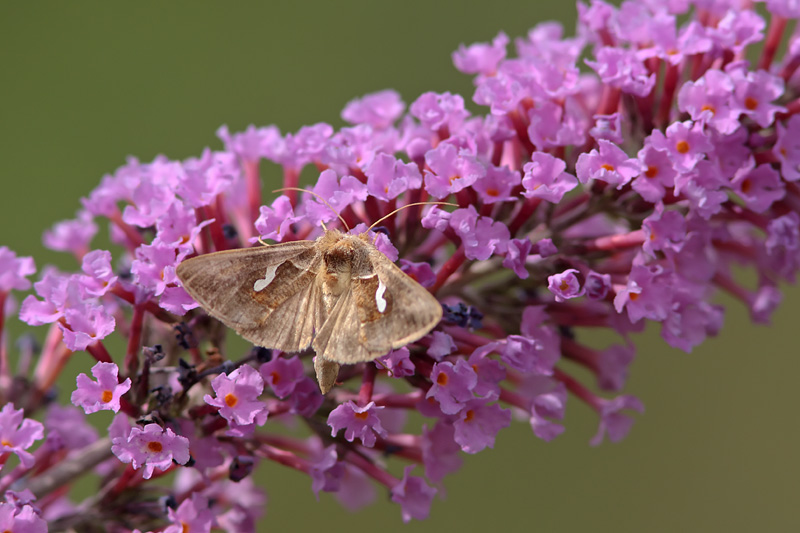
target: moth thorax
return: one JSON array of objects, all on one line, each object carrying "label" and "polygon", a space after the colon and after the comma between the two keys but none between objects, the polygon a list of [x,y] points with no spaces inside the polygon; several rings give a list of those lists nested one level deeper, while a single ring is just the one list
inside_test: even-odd
[{"label": "moth thorax", "polygon": [[352,246],[345,242],[340,241],[324,252],[325,274],[323,286],[323,296],[339,296],[345,292],[350,286],[351,273],[355,252]]},{"label": "moth thorax", "polygon": [[328,273],[336,275],[341,274],[350,274],[355,256],[355,251],[352,245],[345,241],[340,241],[324,253],[324,259]]}]

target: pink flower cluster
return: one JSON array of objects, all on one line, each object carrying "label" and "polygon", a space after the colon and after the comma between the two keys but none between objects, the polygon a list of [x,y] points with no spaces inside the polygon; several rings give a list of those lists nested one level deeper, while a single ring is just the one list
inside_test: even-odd
[{"label": "pink flower cluster", "polygon": [[[472,99],[486,114],[472,115],[460,94],[427,92],[406,106],[397,92],[387,90],[350,101],[342,112],[347,128],[318,123],[284,135],[274,126],[217,132],[225,148],[179,162],[161,156],[146,164],[132,158],[85,197],[75,220],[59,223],[44,236],[47,247],[75,254],[83,267],[76,274],[45,268],[20,306],[19,317],[29,325],[50,327],[40,352],[22,346],[15,376],[4,343],[0,350],[0,495],[0,530],[46,531],[46,520],[78,531],[86,520],[107,520],[107,530],[254,531],[265,497],[250,475],[262,460],[272,461],[307,474],[314,493],[331,492],[350,510],[368,504],[381,486],[399,506],[403,521],[426,518],[441,480],[461,467],[463,456],[494,447],[496,435],[516,417],[529,420],[534,436],[549,441],[560,435],[568,397],[596,411],[600,427],[590,444],[624,439],[643,403],[622,393],[635,350],[630,337],[649,321],[659,323],[663,340],[688,352],[722,328],[724,309],[711,301],[716,292],[728,292],[749,309],[753,322],[766,323],[781,299],[780,282],[794,280],[800,263],[800,31],[791,36],[783,58],[776,55],[790,19],[800,17],[796,2],[767,0],[768,21],[755,11],[712,2],[644,0],[580,5],[577,36],[567,38],[557,23],[543,23],[512,43],[502,32],[490,42],[461,47],[452,54],[456,69],[475,77]],[[184,258],[257,244],[258,237],[283,242],[314,238],[343,220],[356,233],[404,205],[376,231],[376,246],[441,301],[445,316],[429,335],[372,362],[342,367],[335,388],[324,398],[313,379],[312,350],[291,354],[257,347],[240,355],[227,349],[224,329],[185,292],[174,272]],[[13,307],[11,290],[28,290],[34,262],[0,247],[0,328]],[[96,363],[81,359],[95,379],[79,373],[67,410],[51,404],[42,424],[29,417],[47,406],[54,383],[73,353],[86,350]],[[59,488],[50,472],[94,473],[103,479],[91,509],[49,496]],[[265,159],[282,167],[284,188],[297,187],[300,173],[310,165],[320,173],[310,195],[290,190],[274,199],[263,195],[259,169]],[[116,412],[107,437],[99,438],[83,417],[104,409]],[[583,339],[588,327],[610,330],[621,342],[600,350]],[[154,504],[162,491],[146,481],[172,473],[174,486],[166,505]],[[91,244],[99,224],[108,224],[114,250],[95,250]],[[587,368],[595,384],[573,376],[564,360]],[[734,265],[755,271],[752,285],[744,284],[732,274]],[[412,206],[408,204],[439,200],[458,206]],[[384,462],[404,466],[400,478]],[[99,511],[113,505],[115,518]],[[755,44],[760,55],[750,64]]]}]

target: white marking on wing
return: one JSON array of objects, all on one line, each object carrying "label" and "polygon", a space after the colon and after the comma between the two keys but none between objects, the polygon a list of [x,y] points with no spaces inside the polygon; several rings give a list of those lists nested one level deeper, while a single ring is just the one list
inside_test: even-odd
[{"label": "white marking on wing", "polygon": [[266,288],[274,279],[276,275],[277,267],[278,266],[274,265],[266,268],[265,278],[256,280],[253,287],[256,292],[259,292]]},{"label": "white marking on wing", "polygon": [[385,312],[387,303],[383,296],[386,290],[386,287],[383,282],[379,280],[379,285],[375,295],[375,298],[378,311],[381,313]]}]

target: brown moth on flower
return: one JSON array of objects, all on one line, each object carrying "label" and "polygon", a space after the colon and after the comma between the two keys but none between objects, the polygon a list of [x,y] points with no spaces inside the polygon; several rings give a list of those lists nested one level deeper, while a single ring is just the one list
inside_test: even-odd
[{"label": "brown moth on flower", "polygon": [[188,259],[178,266],[177,274],[187,292],[210,314],[256,345],[288,352],[298,352],[311,346],[316,354],[315,369],[322,394],[333,388],[340,365],[371,361],[424,336],[437,325],[442,315],[441,305],[428,291],[407,275],[376,248],[366,233],[352,235],[328,229],[315,241],[295,241],[260,247],[216,252]]}]

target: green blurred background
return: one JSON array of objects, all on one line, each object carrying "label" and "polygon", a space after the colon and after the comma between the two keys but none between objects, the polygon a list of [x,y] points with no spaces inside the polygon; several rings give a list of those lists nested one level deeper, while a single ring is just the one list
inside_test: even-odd
[{"label": "green blurred background", "polygon": [[[424,2],[212,3],[0,2],[1,109],[0,156],[0,241],[23,255],[33,255],[40,269],[47,262],[74,269],[72,258],[43,250],[40,236],[53,222],[74,216],[81,197],[132,154],[147,162],[160,152],[176,159],[199,154],[205,146],[221,147],[213,132],[223,123],[236,132],[251,124],[276,124],[284,133],[321,120],[340,126],[339,112],[350,98],[385,88],[396,88],[410,104],[423,90],[458,92],[471,99],[471,80],[453,69],[449,54],[461,43],[490,40],[500,30],[519,37],[538,22],[557,18],[572,34],[576,7],[570,2],[495,1],[489,2]],[[566,433],[549,444],[536,439],[524,421],[500,433],[495,448],[466,458],[463,469],[446,480],[446,500],[435,500],[429,520],[402,525],[399,508],[381,496],[375,505],[355,515],[341,509],[328,494],[315,502],[308,478],[273,463],[263,467],[261,476],[270,496],[262,530],[323,530],[443,531],[500,529],[511,531],[800,531],[797,384],[800,369],[796,336],[800,291],[791,287],[771,327],[753,327],[741,306],[730,305],[723,333],[689,355],[668,348],[654,331],[639,338],[639,354],[626,391],[640,396],[647,408],[623,443],[588,447],[598,420],[578,401],[569,402]],[[79,362],[85,372],[92,366],[88,357]],[[24,329],[14,319],[12,335]]]}]

